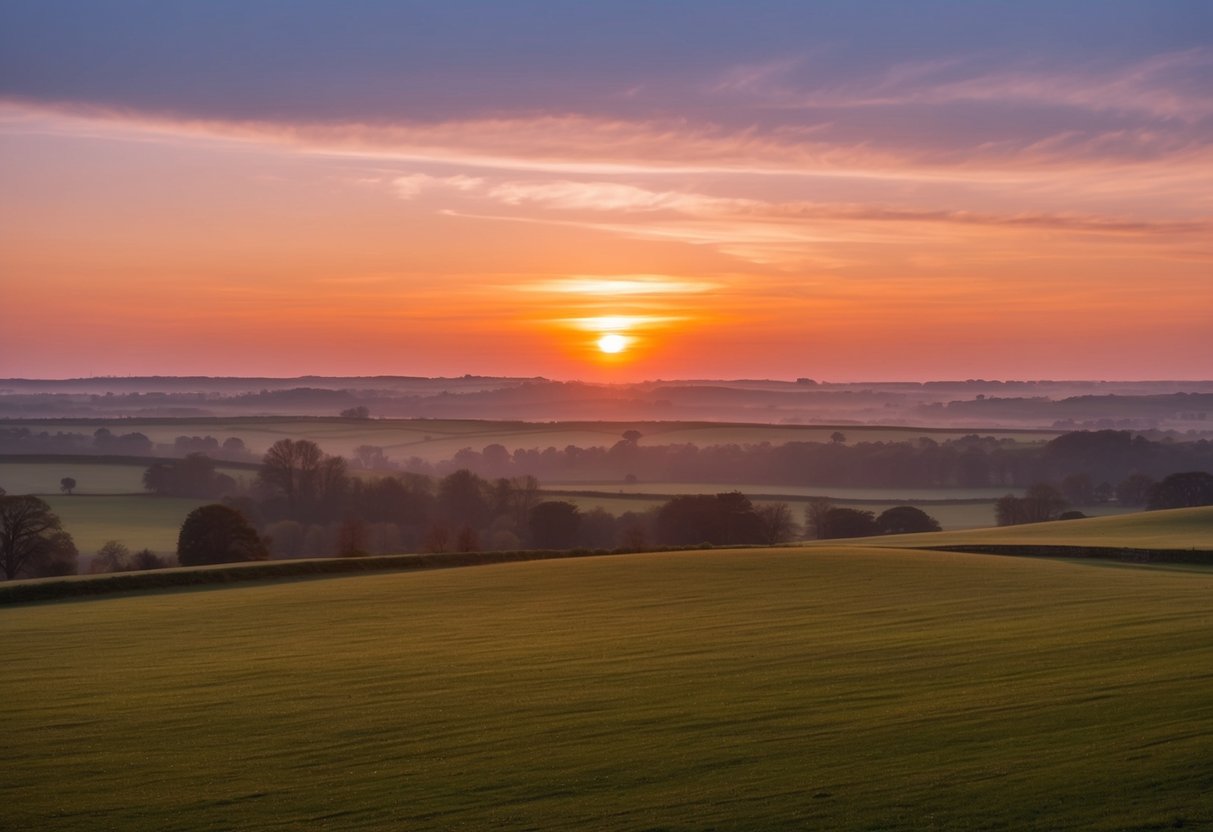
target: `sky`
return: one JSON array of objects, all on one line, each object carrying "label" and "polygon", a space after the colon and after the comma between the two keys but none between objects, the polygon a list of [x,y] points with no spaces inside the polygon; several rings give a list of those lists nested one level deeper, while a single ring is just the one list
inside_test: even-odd
[{"label": "sky", "polygon": [[606,381],[684,378],[812,378],[829,381],[963,379],[1205,379],[1213,377],[1213,3],[1168,1],[928,2],[493,2],[0,0],[0,376],[49,378],[110,375],[501,375]]}]

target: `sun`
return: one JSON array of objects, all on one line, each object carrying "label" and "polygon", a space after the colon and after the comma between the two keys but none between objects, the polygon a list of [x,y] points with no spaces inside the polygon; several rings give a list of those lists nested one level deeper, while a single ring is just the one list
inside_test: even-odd
[{"label": "sun", "polygon": [[601,352],[609,354],[616,354],[621,352],[627,347],[629,339],[622,335],[615,333],[607,333],[600,337],[596,343]]}]

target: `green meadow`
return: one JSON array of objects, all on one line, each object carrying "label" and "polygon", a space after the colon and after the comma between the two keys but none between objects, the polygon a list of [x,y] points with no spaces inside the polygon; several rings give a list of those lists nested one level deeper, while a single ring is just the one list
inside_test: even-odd
[{"label": "green meadow", "polygon": [[61,519],[64,530],[71,534],[76,545],[82,555],[91,555],[108,540],[118,540],[133,550],[148,548],[163,554],[175,554],[179,530],[187,515],[194,509],[211,501],[202,499],[161,497],[147,495],[55,496],[42,497]]},{"label": "green meadow", "polygon": [[0,695],[9,708],[0,756],[0,828],[74,830],[642,830],[1143,830],[1213,827],[1213,575],[947,553],[836,546],[601,557],[161,592],[0,608]]},{"label": "green meadow", "polygon": [[[44,458],[34,462],[0,462],[0,485],[10,494],[33,494],[48,495],[61,493],[60,479],[67,477],[75,479],[77,484],[73,491],[74,495],[144,495],[143,476],[150,462],[121,462],[98,457],[93,461],[80,461],[80,457],[67,457],[66,461]],[[221,463],[215,469],[239,482],[251,482],[257,473],[253,470],[226,466]]]}]

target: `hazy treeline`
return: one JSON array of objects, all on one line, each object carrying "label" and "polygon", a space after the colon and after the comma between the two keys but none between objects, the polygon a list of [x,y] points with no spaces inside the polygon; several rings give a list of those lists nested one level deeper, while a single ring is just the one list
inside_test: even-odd
[{"label": "hazy treeline", "polygon": [[651,511],[626,513],[618,517],[600,509],[584,511],[571,502],[543,499],[538,479],[527,475],[488,479],[464,468],[439,477],[407,472],[384,476],[354,476],[345,458],[325,454],[316,443],[305,440],[279,440],[265,454],[255,482],[248,489],[238,489],[235,482],[214,471],[214,463],[202,454],[149,466],[144,477],[145,487],[152,491],[213,497],[227,489],[225,504],[243,514],[267,540],[271,554],[280,557],[420,551],[424,552],[583,548],[589,550],[641,549],[652,545],[775,543],[791,540],[798,529],[787,506],[755,506],[740,493],[700,497],[675,497]]},{"label": "hazy treeline", "polygon": [[1213,382],[969,381],[913,383],[833,383],[810,380],[661,381],[630,384],[598,384],[530,378],[467,377],[447,379],[396,378],[204,379],[147,378],[46,381],[0,379],[0,415],[19,418],[100,417],[197,417],[273,413],[330,417],[361,406],[376,417],[449,419],[592,420],[699,420],[802,424],[910,424],[1153,429],[1213,431]]},{"label": "hazy treeline", "polygon": [[698,446],[690,444],[646,445],[634,431],[609,447],[569,447],[509,451],[501,445],[490,445],[479,451],[464,449],[447,462],[434,465],[411,459],[404,467],[417,472],[440,474],[462,467],[487,477],[532,475],[546,481],[567,481],[587,479],[692,482],[743,482],[803,486],[940,488],[1027,487],[1040,481],[1058,481],[1073,475],[1086,475],[1094,488],[1104,484],[1112,488],[1135,473],[1157,479],[1179,471],[1213,468],[1213,441],[1153,441],[1124,430],[1067,433],[1041,446],[975,435],[940,442],[927,438],[903,442],[859,442],[849,445],[841,432],[830,442],[799,442]]},{"label": "hazy treeline", "polygon": [[241,438],[232,436],[222,439],[211,436],[177,436],[172,443],[156,444],[142,432],[115,433],[106,428],[99,428],[90,434],[66,431],[37,431],[24,427],[0,428],[0,454],[71,454],[90,455],[182,457],[190,453],[203,453],[212,458],[246,463],[255,459]]}]

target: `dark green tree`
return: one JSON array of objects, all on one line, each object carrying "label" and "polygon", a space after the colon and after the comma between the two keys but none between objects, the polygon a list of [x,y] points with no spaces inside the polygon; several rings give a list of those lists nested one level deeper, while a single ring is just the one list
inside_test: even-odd
[{"label": "dark green tree", "polygon": [[538,504],[531,509],[528,522],[532,545],[541,549],[568,549],[575,546],[582,519],[578,506],[564,501],[546,501]]},{"label": "dark green tree", "polygon": [[487,495],[489,489],[487,483],[477,475],[466,469],[460,469],[443,478],[439,485],[437,499],[437,506],[440,517],[449,524],[455,527],[468,526],[475,529],[483,528],[487,523],[490,515],[490,505]]},{"label": "dark green tree", "polygon": [[1202,471],[1193,471],[1168,475],[1149,490],[1146,506],[1148,510],[1179,508],[1213,505],[1213,474]]},{"label": "dark green tree", "polygon": [[918,533],[940,531],[941,527],[937,520],[915,506],[902,505],[887,509],[878,516],[875,521],[877,532],[881,534],[893,534]]},{"label": "dark green tree", "polygon": [[1131,506],[1135,507],[1145,505],[1151,489],[1157,481],[1148,475],[1141,473],[1133,473],[1123,480],[1116,486],[1115,493],[1117,502],[1124,506]]},{"label": "dark green tree", "polygon": [[179,563],[184,566],[263,560],[269,557],[265,544],[254,529],[240,512],[221,504],[211,504],[195,509],[186,517],[179,534],[177,555]]},{"label": "dark green tree", "polygon": [[832,539],[862,537],[875,535],[877,531],[873,512],[841,507],[830,508],[825,517],[827,533],[823,539]]}]

